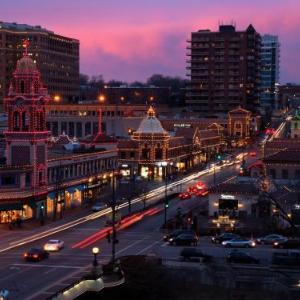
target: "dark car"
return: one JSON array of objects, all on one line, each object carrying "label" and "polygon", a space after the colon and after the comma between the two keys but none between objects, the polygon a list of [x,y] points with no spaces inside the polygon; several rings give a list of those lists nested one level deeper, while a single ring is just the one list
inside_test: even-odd
[{"label": "dark car", "polygon": [[268,235],[267,235],[263,237],[258,238],[256,239],[257,243],[262,244],[269,245],[273,245],[275,241],[276,242],[286,240],[286,237],[283,236],[278,234],[270,234]]},{"label": "dark car", "polygon": [[287,239],[283,240],[277,241],[273,243],[273,248],[284,249],[293,249],[300,248],[300,240],[298,239]]},{"label": "dark car", "polygon": [[204,253],[203,251],[197,248],[185,248],[180,252],[180,256],[184,259],[182,260],[194,261],[198,261],[209,262],[212,260],[212,256],[209,255]]},{"label": "dark car", "polygon": [[211,238],[211,241],[214,243],[222,243],[223,241],[227,241],[241,237],[239,235],[231,233],[222,233],[224,234],[217,235]]},{"label": "dark car", "polygon": [[227,262],[234,263],[242,263],[249,264],[253,263],[255,264],[259,263],[259,260],[256,258],[255,258],[247,253],[239,251],[231,251],[227,257],[227,259],[226,257]]},{"label": "dark car", "polygon": [[164,241],[168,241],[172,238],[173,239],[178,236],[178,235],[187,233],[188,234],[194,234],[194,232],[195,231],[191,230],[177,229],[179,230],[175,230],[170,233],[165,235],[163,238]]},{"label": "dark car", "polygon": [[189,233],[184,233],[179,235],[174,238],[170,238],[169,240],[169,244],[172,245],[192,245],[196,246],[198,241],[198,238],[196,234],[194,232],[193,234]]},{"label": "dark car", "polygon": [[291,251],[287,250],[286,252],[277,252],[273,253],[272,260],[272,264],[276,265],[295,266],[300,266],[300,251]]},{"label": "dark car", "polygon": [[47,259],[49,257],[49,253],[46,251],[42,249],[36,248],[31,248],[31,249],[23,254],[24,259],[27,261],[39,261],[45,259]]}]

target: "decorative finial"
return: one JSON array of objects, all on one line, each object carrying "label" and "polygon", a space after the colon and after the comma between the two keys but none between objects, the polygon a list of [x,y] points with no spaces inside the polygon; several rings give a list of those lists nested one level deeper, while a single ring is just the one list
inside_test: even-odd
[{"label": "decorative finial", "polygon": [[147,112],[149,118],[150,117],[155,117],[155,112],[152,106],[150,106]]},{"label": "decorative finial", "polygon": [[24,39],[23,38],[23,42],[22,45],[24,49],[23,56],[28,56],[28,50],[30,43],[28,38]]}]

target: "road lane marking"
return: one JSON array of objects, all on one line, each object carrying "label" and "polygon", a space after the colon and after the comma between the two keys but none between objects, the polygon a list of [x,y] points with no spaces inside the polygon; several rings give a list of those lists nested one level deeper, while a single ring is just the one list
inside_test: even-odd
[{"label": "road lane marking", "polygon": [[71,266],[63,265],[54,265],[38,264],[28,264],[24,263],[24,264],[19,263],[15,263],[14,265],[13,263],[13,266],[17,266],[32,267],[46,267],[55,268],[72,269],[80,269],[83,267],[81,266],[77,266],[69,265]]},{"label": "road lane marking", "polygon": [[136,245],[139,243],[140,243],[145,240],[147,239],[145,238],[141,239],[143,240],[139,240],[128,246],[120,250],[115,254],[118,255],[123,252]]},{"label": "road lane marking", "polygon": [[56,268],[53,268],[43,273],[45,275],[53,272],[56,271]]},{"label": "road lane marking", "polygon": [[161,242],[159,241],[157,241],[148,246],[143,249],[137,253],[135,254],[138,255],[139,255],[148,250],[157,244]]}]

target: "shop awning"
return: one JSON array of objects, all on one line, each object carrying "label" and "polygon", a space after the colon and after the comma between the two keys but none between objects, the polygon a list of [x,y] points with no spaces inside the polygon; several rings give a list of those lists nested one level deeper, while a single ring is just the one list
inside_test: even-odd
[{"label": "shop awning", "polygon": [[21,203],[0,203],[0,211],[5,211],[18,210],[22,210],[23,208],[23,204]]}]

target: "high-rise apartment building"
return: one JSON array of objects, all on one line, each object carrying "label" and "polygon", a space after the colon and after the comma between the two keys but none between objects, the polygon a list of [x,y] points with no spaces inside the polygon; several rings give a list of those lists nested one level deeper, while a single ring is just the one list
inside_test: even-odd
[{"label": "high-rise apartment building", "polygon": [[274,108],[275,100],[275,84],[279,82],[279,74],[280,52],[280,44],[277,36],[269,35],[262,36],[261,59],[261,91],[260,104],[264,112],[270,111]]},{"label": "high-rise apartment building", "polygon": [[0,111],[3,111],[3,98],[8,92],[9,86],[12,76],[13,70],[15,69],[17,60],[21,58],[23,50],[22,43],[23,39],[29,39],[30,43],[29,50],[29,55],[37,65],[41,73],[42,80],[48,91],[51,97],[67,101],[72,101],[79,97],[79,41],[75,39],[62,36],[38,26],[32,26],[24,24],[10,23],[0,22]]},{"label": "high-rise apartment building", "polygon": [[197,32],[192,32],[188,47],[188,63],[187,68],[190,79],[190,84],[187,89],[186,98],[186,104],[203,115],[209,115],[222,113],[226,113],[239,105],[251,111],[256,111],[259,105],[259,87],[261,38],[252,25],[249,25],[245,31],[236,31],[235,26],[231,25],[219,25],[219,31],[215,32],[208,30],[200,30]]}]

